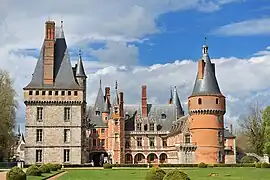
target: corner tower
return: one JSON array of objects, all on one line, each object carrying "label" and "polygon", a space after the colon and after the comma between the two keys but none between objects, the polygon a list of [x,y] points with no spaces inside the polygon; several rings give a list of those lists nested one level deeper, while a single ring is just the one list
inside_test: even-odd
[{"label": "corner tower", "polygon": [[54,21],[47,21],[45,27],[45,36],[38,60],[30,82],[24,89],[24,102],[26,106],[25,149],[25,163],[29,165],[34,164],[50,163],[79,164],[86,162],[85,135],[85,123],[84,119],[85,113],[86,97],[85,93],[86,87],[86,79],[81,58],[80,57],[77,67],[72,67],[63,28],[63,22],[61,22],[61,27],[56,29]]},{"label": "corner tower", "polygon": [[202,57],[198,64],[198,70],[193,91],[191,95],[188,99],[188,109],[190,116],[189,122],[192,141],[196,143],[197,147],[196,154],[196,162],[198,163],[202,162],[207,163],[224,163],[224,115],[226,111],[225,98],[222,94],[219,87],[216,77],[215,72],[215,64],[211,62],[210,58],[208,54],[208,46],[203,44],[202,51]]}]

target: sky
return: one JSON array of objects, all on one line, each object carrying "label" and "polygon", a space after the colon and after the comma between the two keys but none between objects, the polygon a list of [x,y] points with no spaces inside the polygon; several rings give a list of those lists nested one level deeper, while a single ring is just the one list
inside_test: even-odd
[{"label": "sky", "polygon": [[9,71],[14,81],[14,87],[17,93],[17,99],[19,106],[17,110],[17,123],[21,125],[23,132],[25,123],[25,106],[23,102],[23,89],[29,82],[35,66],[44,37],[44,26],[46,20],[55,20],[57,25],[63,20],[65,34],[68,45],[72,63],[75,64],[78,58],[78,52],[81,48],[88,79],[87,88],[87,101],[89,106],[94,103],[99,85],[99,80],[102,79],[102,85],[113,87],[117,79],[120,90],[124,92],[125,103],[130,104],[140,103],[141,97],[141,85],[147,84],[148,103],[166,104],[170,95],[170,87],[176,86],[183,106],[187,113],[187,99],[191,94],[197,72],[197,62],[201,56],[201,48],[204,43],[204,38],[208,37],[206,42],[209,47],[209,54],[212,60],[216,65],[216,74],[222,93],[226,96],[227,104],[227,111],[225,117],[226,126],[230,124],[237,126],[238,122],[249,113],[249,108],[253,103],[257,102],[263,107],[270,105],[270,12],[270,0],[143,0],[79,0],[75,1],[67,0],[60,0],[56,1],[50,0],[43,1],[29,0],[24,1],[14,0],[0,0],[1,4],[0,9],[0,67]]}]

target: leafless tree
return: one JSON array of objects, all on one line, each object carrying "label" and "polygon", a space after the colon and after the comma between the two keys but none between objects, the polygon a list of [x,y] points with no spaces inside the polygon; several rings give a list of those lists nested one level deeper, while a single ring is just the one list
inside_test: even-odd
[{"label": "leafless tree", "polygon": [[265,128],[263,124],[262,113],[263,111],[258,102],[256,102],[250,106],[250,113],[246,118],[242,119],[240,123],[239,123],[243,133],[246,136],[247,140],[247,145],[250,147],[247,149],[251,149],[251,151],[259,155],[261,155],[263,154],[264,142]]}]

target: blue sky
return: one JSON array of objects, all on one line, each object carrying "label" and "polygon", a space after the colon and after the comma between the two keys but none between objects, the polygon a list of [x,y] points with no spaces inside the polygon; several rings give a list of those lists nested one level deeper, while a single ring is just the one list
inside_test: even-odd
[{"label": "blue sky", "polygon": [[64,20],[64,28],[72,63],[76,62],[78,50],[82,48],[84,63],[88,76],[87,102],[90,106],[95,100],[100,78],[102,79],[104,86],[113,86],[114,82],[118,79],[119,85],[125,96],[125,102],[129,104],[140,103],[140,88],[142,84],[146,84],[148,88],[148,99],[150,103],[165,104],[169,97],[169,90],[171,86],[177,86],[181,101],[187,111],[187,99],[192,90],[197,69],[197,61],[201,56],[201,48],[206,35],[210,56],[216,64],[216,73],[221,90],[227,98],[227,111],[225,118],[227,123],[236,123],[240,117],[248,114],[248,106],[257,100],[264,107],[270,104],[270,82],[268,78],[270,74],[270,0],[146,0],[94,0],[84,1],[58,0],[57,4],[52,0],[38,2],[34,0],[23,2],[8,0],[0,8],[0,32],[2,36],[0,40],[0,66],[9,71],[14,79],[14,86],[18,95],[19,108],[17,112],[17,122],[25,125],[25,106],[23,102],[23,93],[22,88],[30,81],[44,36],[44,23],[50,17],[59,27],[61,19]]}]

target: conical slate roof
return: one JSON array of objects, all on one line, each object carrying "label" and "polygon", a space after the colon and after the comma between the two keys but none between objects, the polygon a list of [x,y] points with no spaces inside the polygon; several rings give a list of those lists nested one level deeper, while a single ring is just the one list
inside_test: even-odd
[{"label": "conical slate roof", "polygon": [[31,81],[25,88],[45,88],[66,89],[81,89],[81,88],[77,83],[75,78],[74,75],[68,51],[67,45],[64,34],[63,25],[62,23],[60,29],[56,34],[54,45],[54,63],[53,68],[54,66],[53,72],[54,76],[53,77],[53,82],[55,82],[51,85],[47,85],[43,84],[44,68],[44,59],[45,39],[41,49],[39,58],[38,59]]},{"label": "conical slate roof", "polygon": [[210,58],[208,54],[208,46],[204,45],[203,48],[203,54],[202,59],[205,63],[203,78],[199,80],[198,73],[195,82],[195,83],[192,94],[191,96],[202,95],[208,95],[217,94],[221,94],[221,92],[216,78],[215,71],[215,64],[211,62]]}]

